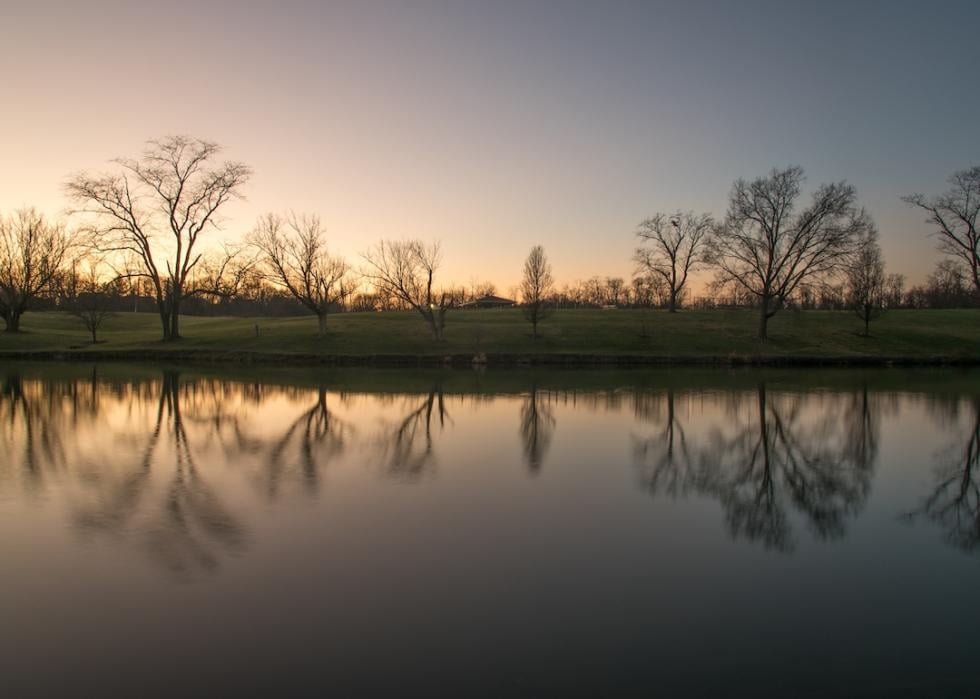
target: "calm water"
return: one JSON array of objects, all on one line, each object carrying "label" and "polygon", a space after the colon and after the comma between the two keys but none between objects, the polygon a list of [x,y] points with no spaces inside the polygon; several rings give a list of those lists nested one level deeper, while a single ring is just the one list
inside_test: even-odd
[{"label": "calm water", "polygon": [[536,373],[369,371],[241,371],[9,364],[0,365],[0,672],[3,696],[288,695],[465,695],[979,696],[980,671],[980,373],[958,371],[700,371]]}]

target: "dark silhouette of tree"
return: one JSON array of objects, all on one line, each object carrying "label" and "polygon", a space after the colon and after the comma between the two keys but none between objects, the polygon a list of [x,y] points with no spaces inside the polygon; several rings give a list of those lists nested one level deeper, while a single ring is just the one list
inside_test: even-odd
[{"label": "dark silhouette of tree", "polygon": [[869,238],[857,253],[846,271],[847,291],[847,302],[864,324],[864,336],[869,336],[869,323],[886,311],[886,280],[880,247],[875,239]]},{"label": "dark silhouette of tree", "polygon": [[292,296],[317,317],[320,338],[326,335],[328,313],[340,307],[353,292],[355,285],[351,276],[350,266],[342,258],[332,256],[327,252],[325,233],[318,216],[292,214],[285,219],[275,214],[267,214],[261,218],[249,237],[250,243],[260,251],[266,278],[276,285],[287,290]]},{"label": "dark silhouette of tree", "polygon": [[474,278],[470,283],[470,287],[467,300],[471,301],[489,296],[493,296],[497,294],[497,286],[492,282],[487,280],[479,281]]},{"label": "dark silhouette of tree", "polygon": [[538,325],[553,312],[553,304],[551,300],[554,284],[551,268],[542,246],[538,245],[533,247],[524,263],[522,280],[520,286],[522,304],[521,308],[525,317],[532,325],[532,334],[533,338],[538,338]]},{"label": "dark silhouette of tree", "polygon": [[695,270],[703,261],[703,252],[714,224],[710,213],[678,212],[671,214],[658,213],[641,222],[637,235],[646,244],[636,250],[634,257],[641,274],[657,277],[662,280],[667,290],[669,311],[675,313],[686,289],[689,273]]},{"label": "dark silhouette of tree", "polygon": [[449,289],[436,289],[435,284],[435,275],[441,265],[441,251],[438,243],[428,246],[417,240],[401,241],[383,241],[363,256],[368,266],[363,275],[374,283],[380,295],[396,298],[404,307],[416,310],[424,319],[429,326],[434,340],[442,340],[444,336],[446,311],[458,304],[458,295]]},{"label": "dark silhouette of tree", "polygon": [[520,412],[520,432],[522,441],[525,464],[532,475],[539,473],[553,436],[556,422],[546,393],[538,389],[537,384],[532,384],[531,389],[524,399]]},{"label": "dark silhouette of tree", "polygon": [[886,306],[892,308],[901,308],[905,303],[905,284],[906,280],[904,275],[897,273],[891,273],[886,276],[885,286],[886,288]]},{"label": "dark silhouette of tree", "polygon": [[84,267],[81,273],[77,272],[78,264],[73,265],[72,275],[71,293],[65,295],[64,307],[70,314],[79,319],[89,334],[94,345],[98,343],[98,332],[104,324],[106,320],[114,315],[113,281],[101,278],[98,261],[88,260],[82,262]]},{"label": "dark silhouette of tree", "polygon": [[0,315],[4,319],[6,332],[19,332],[21,317],[41,295],[53,291],[63,266],[75,244],[75,237],[66,230],[62,224],[49,222],[43,215],[31,207],[17,210],[11,217],[0,216]]},{"label": "dark silhouette of tree", "polygon": [[969,272],[974,291],[980,293],[980,233],[977,228],[978,218],[980,214],[980,165],[954,173],[949,179],[950,187],[944,194],[930,198],[922,194],[914,194],[901,198],[907,203],[928,213],[927,222],[934,225],[933,235],[938,239],[940,250],[965,266]]},{"label": "dark silhouette of tree", "polygon": [[[221,290],[209,283],[198,287],[194,286],[194,273],[203,256],[200,247],[200,236],[219,225],[218,213],[228,201],[241,196],[241,190],[251,176],[251,169],[239,162],[213,163],[220,152],[218,144],[185,136],[174,136],[150,142],[139,159],[117,159],[118,172],[93,176],[85,173],[73,176],[66,184],[67,193],[80,207],[76,212],[87,216],[97,250],[112,254],[126,254],[139,265],[133,273],[150,281],[156,301],[164,340],[180,339],[179,320],[181,304],[189,296]],[[226,270],[235,254],[227,250],[222,261],[211,265],[215,269]]]},{"label": "dark silhouette of tree", "polygon": [[717,227],[710,244],[710,258],[719,268],[718,284],[742,289],[758,301],[760,314],[759,339],[767,340],[767,323],[802,284],[839,271],[874,225],[865,211],[856,207],[856,190],[844,182],[823,185],[817,189],[809,206],[796,213],[796,202],[800,195],[804,174],[802,168],[791,167],[784,170],[774,170],[768,175],[748,182],[740,179],[733,184],[728,212],[724,222]]},{"label": "dark silhouette of tree", "polygon": [[959,437],[955,443],[938,455],[939,464],[936,469],[936,483],[932,493],[925,499],[917,510],[906,515],[910,521],[923,516],[938,525],[945,531],[946,540],[952,545],[966,552],[980,551],[980,398],[974,397],[970,405],[972,414],[964,434]]}]

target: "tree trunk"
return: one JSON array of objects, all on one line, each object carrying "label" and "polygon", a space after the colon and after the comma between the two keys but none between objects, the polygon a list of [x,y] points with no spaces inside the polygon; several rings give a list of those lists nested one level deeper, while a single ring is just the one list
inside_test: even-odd
[{"label": "tree trunk", "polygon": [[758,332],[758,339],[765,341],[768,339],[767,332],[767,326],[770,315],[769,312],[770,298],[764,296],[761,301],[760,306],[760,320]]},{"label": "tree trunk", "polygon": [[179,303],[175,297],[170,310],[170,336],[168,339],[172,341],[180,339],[179,324]]},{"label": "tree trunk", "polygon": [[97,328],[93,325],[90,330],[91,334],[92,342],[93,344],[97,344]]},{"label": "tree trunk", "polygon": [[864,336],[869,337],[870,312],[866,310],[864,317]]},{"label": "tree trunk", "polygon": [[437,341],[441,339],[440,334],[440,330],[436,316],[432,310],[422,311],[423,316],[429,325],[432,336],[432,339]]},{"label": "tree trunk", "polygon": [[6,332],[12,333],[16,333],[20,331],[20,324],[21,312],[13,309],[7,311],[4,317],[6,324]]},{"label": "tree trunk", "polygon": [[327,328],[327,313],[317,313],[318,325],[318,335],[321,339],[326,336]]},{"label": "tree trunk", "polygon": [[677,313],[677,294],[675,290],[672,290],[670,294],[669,303],[669,307],[668,309],[670,313]]},{"label": "tree trunk", "polygon": [[162,340],[167,342],[170,338],[171,328],[170,319],[170,315],[168,311],[164,309],[161,304],[158,310],[162,327]]},{"label": "tree trunk", "polygon": [[166,342],[170,339],[171,333],[170,308],[165,297],[158,293],[156,297],[157,310],[160,318],[162,329],[162,341]]}]

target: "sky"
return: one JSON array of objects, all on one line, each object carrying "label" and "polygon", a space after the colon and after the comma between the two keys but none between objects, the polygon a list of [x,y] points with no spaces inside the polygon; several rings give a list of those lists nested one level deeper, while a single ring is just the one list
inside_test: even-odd
[{"label": "sky", "polygon": [[637,223],[654,212],[693,209],[723,217],[732,182],[793,164],[806,168],[808,188],[846,178],[878,225],[888,269],[921,283],[939,257],[922,216],[899,200],[904,193],[941,193],[951,172],[980,164],[977,37],[980,2],[793,2],[410,0],[331,2],[61,2],[0,0],[0,213],[31,204],[55,216],[68,205],[61,188],[70,172],[105,169],[113,157],[138,155],[147,139],[184,133],[220,143],[227,158],[247,162],[255,171],[242,200],[229,207],[216,237],[239,238],[266,211],[316,212],[323,218],[333,251],[355,259],[381,238],[441,240],[445,282],[495,281],[502,293],[517,282],[524,257],[534,243],[544,245],[560,283],[598,275],[630,277]]}]

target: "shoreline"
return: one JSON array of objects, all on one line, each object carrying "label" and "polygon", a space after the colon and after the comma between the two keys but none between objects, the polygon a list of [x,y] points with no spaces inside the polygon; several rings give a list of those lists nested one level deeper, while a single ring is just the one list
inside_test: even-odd
[{"label": "shoreline", "polygon": [[328,366],[353,367],[432,368],[436,367],[469,368],[545,367],[573,369],[582,368],[626,368],[680,366],[801,367],[980,366],[980,355],[867,356],[854,355],[689,355],[593,354],[559,353],[527,354],[512,353],[387,354],[353,355],[195,349],[141,349],[131,350],[0,350],[0,361],[126,362],[143,363],[170,363],[174,362],[303,367]]}]

